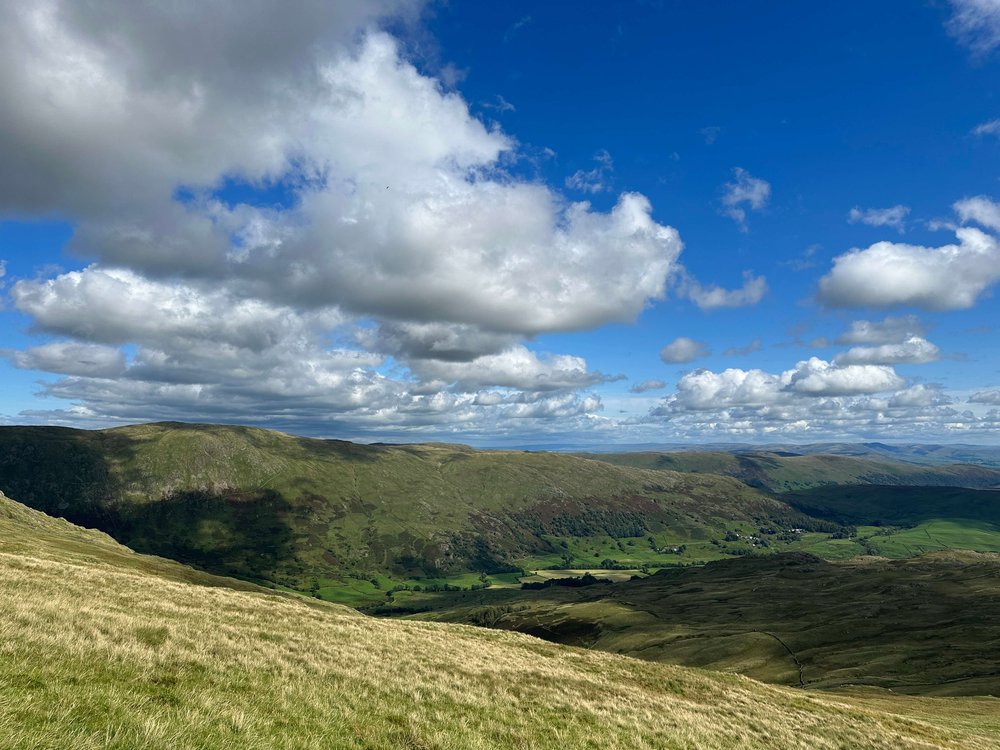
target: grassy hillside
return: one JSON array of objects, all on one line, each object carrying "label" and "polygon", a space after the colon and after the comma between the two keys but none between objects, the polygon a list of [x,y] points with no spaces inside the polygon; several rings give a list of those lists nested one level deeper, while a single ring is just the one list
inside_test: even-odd
[{"label": "grassy hillside", "polygon": [[478,623],[531,633],[553,641],[632,655],[646,659],[735,671],[771,682],[825,689],[864,685],[891,688],[898,692],[951,695],[1000,694],[1000,556],[949,551],[897,562],[873,557],[834,563],[801,553],[718,562],[699,568],[665,570],[645,579],[576,588],[554,586],[538,591],[507,590],[466,593],[412,595],[401,604],[403,612],[429,608],[419,617]]},{"label": "grassy hillside", "polygon": [[[0,549],[0,748],[11,750],[165,748],[413,748],[471,750],[478,748],[710,749],[991,748],[1000,737],[990,702],[913,701],[897,696],[842,695],[832,700],[806,691],[767,686],[739,676],[718,674],[548,644],[523,635],[442,624],[373,620],[336,606],[260,593],[184,583],[155,571],[162,563],[125,564],[129,555],[98,534],[73,530],[0,500],[5,519]],[[32,551],[5,545],[11,535]]]},{"label": "grassy hillside", "polygon": [[776,450],[785,450],[797,453],[854,456],[894,462],[903,462],[929,466],[955,464],[971,464],[996,468],[1000,468],[1000,446],[960,444],[889,444],[877,442],[865,443],[823,443],[777,447]]},{"label": "grassy hillside", "polygon": [[1000,487],[1000,469],[973,464],[957,464],[926,466],[877,458],[842,455],[802,455],[764,450],[759,451],[723,452],[652,452],[579,454],[617,465],[648,469],[723,475],[738,479],[752,486],[780,493],[805,490],[828,485],[855,485],[859,484],[983,488]]},{"label": "grassy hillside", "polygon": [[784,495],[788,501],[804,511],[816,516],[851,524],[880,525],[913,525],[934,519],[957,518],[1000,524],[1000,492],[992,490],[977,490],[962,488],[859,486],[820,487]]},{"label": "grassy hillside", "polygon": [[266,589],[240,580],[208,574],[170,560],[149,555],[137,554],[100,531],[82,528],[60,518],[49,516],[10,499],[0,492],[0,553],[27,556],[57,562],[85,563],[94,566],[112,566],[117,569],[149,574],[174,581],[209,586],[217,586],[246,591],[266,591]]},{"label": "grassy hillside", "polygon": [[477,451],[459,445],[366,446],[340,441],[307,439],[251,428],[199,425],[153,424],[98,431],[0,426],[0,489],[33,507],[106,532],[139,551],[162,555],[217,573],[265,581],[323,594],[342,591],[353,580],[358,599],[385,597],[385,590],[401,582],[511,572],[521,567],[570,567],[621,555],[631,540],[636,564],[679,561],[655,550],[692,542],[691,562],[723,555],[708,543],[738,525],[782,528],[807,522],[787,505],[730,478],[633,469],[565,455],[506,451]]}]

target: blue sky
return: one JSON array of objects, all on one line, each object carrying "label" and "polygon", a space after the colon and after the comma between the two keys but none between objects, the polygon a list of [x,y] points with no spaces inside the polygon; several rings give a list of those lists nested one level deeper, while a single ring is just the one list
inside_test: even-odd
[{"label": "blue sky", "polygon": [[0,285],[0,421],[94,427],[161,419],[251,423],[299,433],[369,440],[459,440],[480,445],[885,440],[995,442],[1000,424],[1000,347],[996,347],[1000,272],[1000,1],[852,3],[415,3],[262,4],[251,11],[238,2],[164,8],[137,3],[84,6],[54,1],[36,4],[2,3],[0,150]]}]

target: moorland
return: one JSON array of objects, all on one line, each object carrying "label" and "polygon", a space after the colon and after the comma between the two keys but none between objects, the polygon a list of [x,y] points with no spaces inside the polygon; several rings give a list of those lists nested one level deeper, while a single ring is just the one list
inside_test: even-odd
[{"label": "moorland", "polygon": [[244,427],[163,423],[90,431],[43,427],[0,427],[0,590],[5,612],[0,650],[0,747],[993,747],[1000,731],[1000,471],[985,459],[970,464],[941,462],[942,450],[907,448],[906,460],[887,460],[884,448],[852,455],[754,449],[590,454],[477,450],[461,445],[370,445],[310,439]]}]

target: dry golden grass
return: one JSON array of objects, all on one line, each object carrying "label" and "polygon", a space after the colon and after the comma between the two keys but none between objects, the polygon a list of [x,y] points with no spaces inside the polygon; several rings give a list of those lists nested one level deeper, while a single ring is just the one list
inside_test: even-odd
[{"label": "dry golden grass", "polygon": [[610,655],[562,648],[513,634],[422,623],[376,621],[358,615],[262,595],[171,582],[100,566],[91,567],[1,554],[0,595],[5,613],[0,628],[0,742],[4,748],[393,748],[872,748],[991,747],[991,742],[886,715],[851,709],[810,695],[765,686],[743,678],[648,664]]},{"label": "dry golden grass", "polygon": [[[474,750],[486,748],[640,750],[647,748],[721,749],[788,748],[843,750],[860,748],[996,748],[997,738],[979,734],[975,727],[937,725],[899,717],[884,708],[865,710],[856,698],[835,699],[761,684],[746,678],[639,661],[614,655],[555,646],[523,635],[453,625],[372,619],[333,605],[175,580],[173,567],[150,573],[109,554],[84,551],[86,536],[35,519],[35,530],[6,516],[0,537],[0,748],[24,750],[176,748],[421,748]],[[38,532],[36,551],[25,551],[25,540]],[[13,537],[19,529],[17,551],[5,541]],[[67,534],[79,548],[65,547]]]}]

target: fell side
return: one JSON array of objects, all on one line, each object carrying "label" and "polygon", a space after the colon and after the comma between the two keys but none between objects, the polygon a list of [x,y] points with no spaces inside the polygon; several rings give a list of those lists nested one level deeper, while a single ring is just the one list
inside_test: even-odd
[{"label": "fell side", "polygon": [[7,534],[16,527],[23,543],[34,537],[35,551],[0,549],[0,602],[6,615],[0,622],[0,746],[6,750],[145,748],[516,748],[689,749],[760,748],[990,748],[998,736],[927,715],[923,721],[862,709],[855,698],[832,701],[806,692],[767,686],[739,676],[716,674],[548,644],[520,634],[441,624],[374,620],[349,611],[261,593],[184,583],[108,559],[95,566],[88,544],[107,546],[107,540],[66,530],[56,534],[44,519],[22,513],[5,501]]}]

